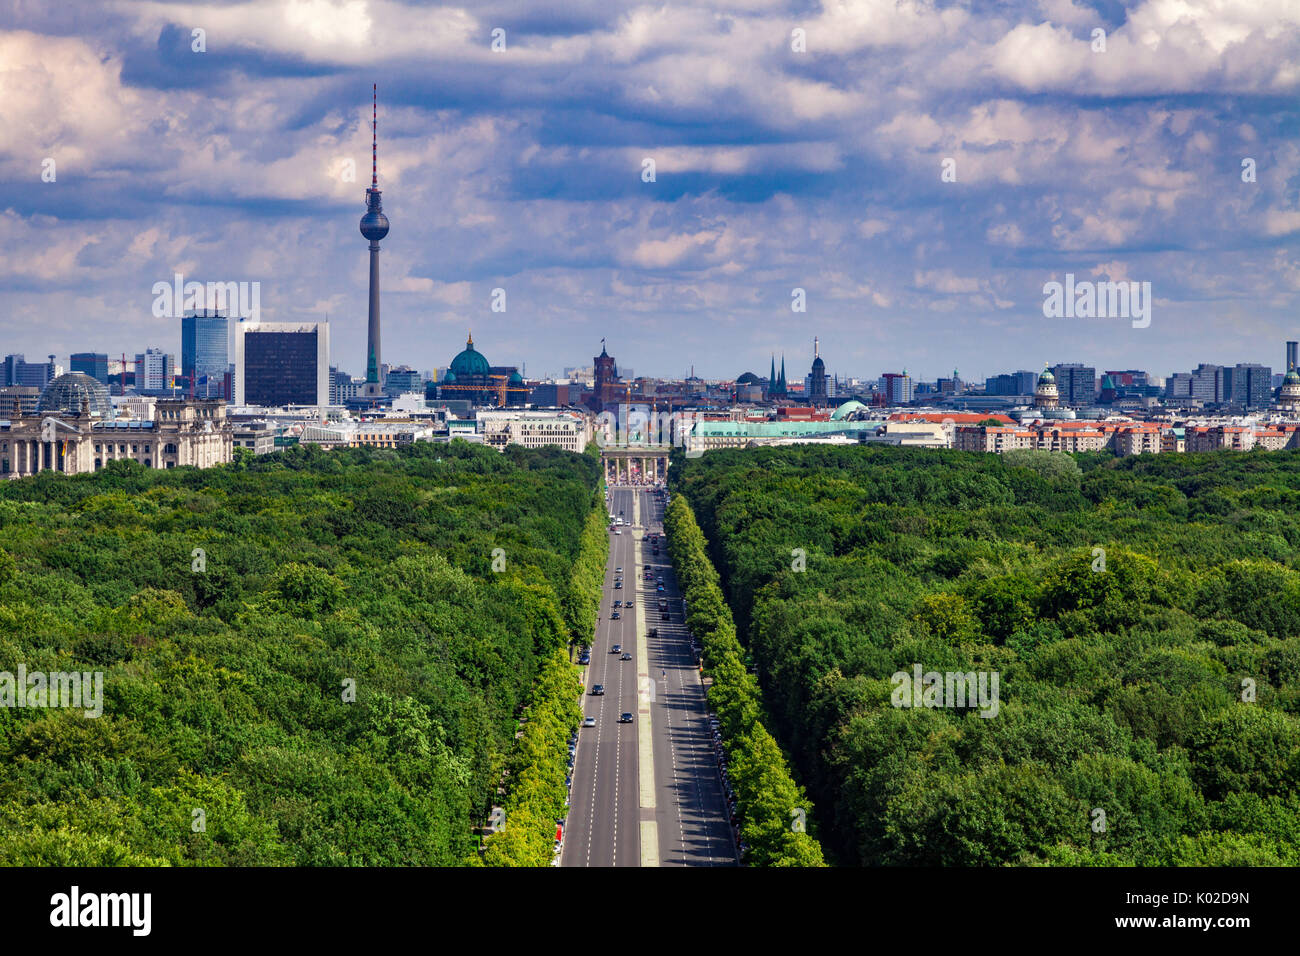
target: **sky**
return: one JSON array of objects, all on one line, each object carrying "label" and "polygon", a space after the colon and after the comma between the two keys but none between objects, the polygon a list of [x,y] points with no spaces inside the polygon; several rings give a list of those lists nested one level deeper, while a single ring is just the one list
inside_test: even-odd
[{"label": "sky", "polygon": [[[369,176],[372,83],[378,85],[379,183],[392,230],[381,248],[383,361],[424,370],[447,365],[468,335],[493,364],[525,366],[530,379],[590,363],[603,338],[621,366],[655,376],[766,374],[774,352],[793,380],[808,371],[816,335],[830,374],[869,377],[905,369],[918,379],[958,372],[965,380],[1062,361],[1167,375],[1202,362],[1284,364],[1284,340],[1300,338],[1300,10],[1298,0],[965,0],[795,0],[479,2],[464,7],[375,0],[267,0],[203,3],[0,0],[0,355],[22,351],[30,362],[83,350],[133,354],[151,346],[180,354],[180,320],[153,316],[155,282],[258,282],[263,320],[330,319],[332,364],[364,375],[368,257],[358,226]],[[1072,274],[1077,282],[1151,283],[1149,325],[1118,317],[1046,317],[1044,285]]]}]

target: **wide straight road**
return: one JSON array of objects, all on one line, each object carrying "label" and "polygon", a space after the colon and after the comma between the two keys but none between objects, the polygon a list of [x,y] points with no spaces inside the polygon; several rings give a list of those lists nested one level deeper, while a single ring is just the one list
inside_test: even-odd
[{"label": "wide straight road", "polygon": [[[643,493],[641,515],[648,538],[643,544],[644,568],[652,573],[648,582],[643,573],[639,583],[644,589],[647,626],[657,632],[648,637],[648,654],[652,678],[657,682],[652,706],[656,810],[660,865],[733,866],[739,862],[714,750],[703,685],[689,633],[684,624],[681,596],[663,539],[663,503],[655,494]],[[657,591],[660,576],[665,590]]]},{"label": "wide straight road", "polygon": [[[622,509],[628,524],[612,534],[597,628],[585,677],[584,715],[595,718],[596,726],[580,728],[562,862],[564,866],[640,866],[640,810],[638,768],[638,689],[635,654],[637,606],[634,583],[636,548],[631,527],[633,507],[631,491],[615,489],[611,496],[611,510],[617,516]],[[618,609],[620,620],[612,619],[614,601],[624,602],[625,596],[634,600],[633,609]],[[626,662],[612,648],[617,645],[635,656]],[[623,712],[635,715],[632,723],[620,723]],[[602,696],[590,694],[596,684],[605,688]],[[623,588],[615,588],[615,581],[622,578]]]},{"label": "wide straight road", "polygon": [[[662,536],[662,505],[651,491],[616,486],[611,490],[610,511],[627,522],[612,537],[598,624],[585,677],[584,715],[595,718],[596,726],[580,729],[562,860],[564,866],[736,865],[737,859],[712,745],[698,668],[682,618],[680,597],[661,538],[657,557],[651,534]],[[603,696],[589,693],[598,684],[604,686]],[[620,723],[622,713],[634,715],[631,723]],[[664,592],[658,591],[658,575],[663,577]]]}]

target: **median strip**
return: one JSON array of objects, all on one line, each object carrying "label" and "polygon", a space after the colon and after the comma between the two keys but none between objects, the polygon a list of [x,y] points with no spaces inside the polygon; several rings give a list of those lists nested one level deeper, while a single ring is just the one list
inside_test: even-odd
[{"label": "median strip", "polygon": [[[647,631],[645,617],[648,608],[643,597],[638,602],[636,618],[636,649],[638,692],[638,718],[637,723],[640,808],[653,810],[656,805],[651,706],[654,686],[649,673]],[[641,820],[640,866],[659,867],[657,821]],[[631,581],[640,582],[640,546],[645,532],[640,527],[640,494],[633,497],[633,548]]]}]

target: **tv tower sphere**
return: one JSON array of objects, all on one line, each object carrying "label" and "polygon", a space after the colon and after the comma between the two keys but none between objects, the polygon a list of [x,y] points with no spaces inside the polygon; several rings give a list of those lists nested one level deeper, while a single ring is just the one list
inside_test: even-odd
[{"label": "tv tower sphere", "polygon": [[389,222],[382,210],[381,193],[377,185],[377,86],[375,92],[376,100],[373,107],[374,113],[372,117],[372,185],[366,192],[367,211],[360,220],[360,231],[364,238],[376,243],[386,237],[389,231]]}]

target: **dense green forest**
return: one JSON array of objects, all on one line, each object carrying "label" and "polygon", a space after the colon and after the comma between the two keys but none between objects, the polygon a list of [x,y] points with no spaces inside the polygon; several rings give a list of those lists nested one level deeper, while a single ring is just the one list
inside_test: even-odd
[{"label": "dense green forest", "polygon": [[[717,452],[673,463],[672,484],[695,508],[746,651],[758,670],[769,725],[813,799],[823,844],[834,863],[869,865],[1295,865],[1300,862],[1300,455],[1288,453],[1111,456],[1037,452],[984,455],[907,448],[800,448]],[[925,671],[997,674],[1000,700],[995,715],[969,706],[899,706],[893,674]]]},{"label": "dense green forest", "polygon": [[91,719],[70,708],[0,708],[0,864],[448,865],[478,861],[474,827],[482,822],[504,777],[521,825],[538,833],[495,862],[548,862],[554,820],[531,818],[551,811],[580,692],[565,651],[572,636],[591,632],[595,598],[575,591],[575,572],[604,556],[578,556],[593,514],[603,512],[598,460],[550,449],[497,451],[455,443],[390,450],[298,448],[216,469],[158,471],[119,461],[90,476],[42,475],[0,485],[0,671],[103,671],[103,716]]}]

